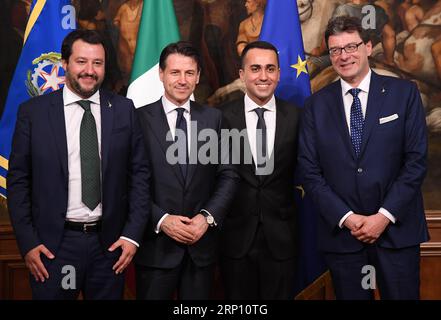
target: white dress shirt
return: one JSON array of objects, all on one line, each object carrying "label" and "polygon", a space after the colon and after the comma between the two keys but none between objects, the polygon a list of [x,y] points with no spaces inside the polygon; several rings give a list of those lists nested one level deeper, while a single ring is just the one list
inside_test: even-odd
[{"label": "white dress shirt", "polygon": [[[100,220],[102,215],[102,203],[100,202],[92,212],[82,201],[81,172],[80,145],[80,130],[82,118],[85,111],[76,101],[85,100],[73,92],[65,85],[63,89],[64,112],[66,132],[68,157],[68,203],[66,216],[66,220],[85,223]],[[101,115],[99,90],[86,100],[91,101],[90,107],[95,120],[96,126],[100,161],[101,159]],[[135,241],[126,237],[119,237],[128,241],[139,247],[139,244]]]},{"label": "white dress shirt", "polygon": [[162,103],[172,137],[175,137],[176,126],[177,114],[176,108],[184,108],[185,110],[183,115],[186,121],[187,129],[187,137],[188,153],[190,153],[191,122],[190,107],[190,100],[187,100],[182,106],[178,106],[174,104],[164,96],[162,96]]},{"label": "white dress shirt", "polygon": [[[353,88],[351,85],[342,79],[340,79],[341,83],[342,94],[345,114],[348,129],[350,135],[350,113],[353,100],[353,96],[348,91]],[[369,71],[362,81],[360,83],[357,88],[361,90],[358,95],[361,103],[363,118],[366,118],[367,107],[369,90],[370,86],[371,76],[371,71],[369,68]],[[396,219],[386,208],[380,208],[379,211],[381,213],[389,219],[392,223],[396,223]],[[343,229],[343,224],[348,216],[354,213],[353,211],[349,211],[340,219],[339,223],[339,227]]]},{"label": "white dress shirt", "polygon": [[276,124],[276,104],[274,94],[267,104],[263,106],[258,105],[246,94],[244,97],[245,117],[248,137],[251,151],[255,164],[257,167],[256,144],[256,129],[258,120],[258,116],[254,109],[259,108],[263,108],[267,110],[263,114],[265,121],[267,132],[267,143],[268,157],[271,157],[274,147]]},{"label": "white dress shirt", "polygon": [[[63,91],[64,110],[66,131],[68,158],[68,202],[66,220],[77,222],[90,222],[100,220],[102,213],[102,205],[101,201],[96,208],[92,211],[82,202],[81,173],[80,144],[80,128],[84,110],[76,101],[85,100],[73,92],[65,85]],[[91,102],[90,107],[96,123],[100,160],[101,158],[101,119],[99,91],[87,99]]]},{"label": "white dress shirt", "polygon": [[[185,110],[183,115],[186,121],[187,129],[187,138],[188,152],[190,155],[191,135],[191,123],[190,104],[190,100],[187,100],[183,105],[179,106],[174,104],[163,95],[161,100],[167,120],[168,124],[172,137],[175,137],[177,114],[176,108],[184,108]],[[170,213],[165,213],[158,222],[155,229],[156,234],[162,230],[160,228],[163,221]],[[212,215],[205,209],[200,209],[209,215]],[[213,225],[217,225],[215,221]]]}]

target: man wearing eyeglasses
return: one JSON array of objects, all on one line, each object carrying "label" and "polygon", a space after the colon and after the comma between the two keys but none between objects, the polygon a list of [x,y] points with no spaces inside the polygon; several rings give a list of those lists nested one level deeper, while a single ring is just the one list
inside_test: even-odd
[{"label": "man wearing eyeglasses", "polygon": [[373,299],[373,288],[377,285],[382,299],[419,299],[419,273],[420,251],[419,244],[429,239],[424,212],[421,186],[426,172],[427,138],[424,110],[417,87],[414,83],[400,79],[378,75],[369,68],[368,58],[372,51],[372,45],[358,18],[344,16],[335,18],[329,22],[325,36],[333,67],[341,78],[313,95],[306,102],[299,139],[299,168],[303,178],[306,191],[311,195],[320,214],[318,229],[320,246],[330,270],[337,299]]}]

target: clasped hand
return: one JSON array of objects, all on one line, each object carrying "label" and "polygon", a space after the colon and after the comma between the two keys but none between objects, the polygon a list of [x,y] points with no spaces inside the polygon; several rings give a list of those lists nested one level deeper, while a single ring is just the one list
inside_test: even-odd
[{"label": "clasped hand", "polygon": [[161,224],[161,230],[170,237],[176,241],[185,244],[190,245],[195,243],[204,235],[208,228],[208,224],[205,218],[202,214],[198,214],[190,219],[189,217],[177,215],[173,215],[169,214],[163,221]]}]

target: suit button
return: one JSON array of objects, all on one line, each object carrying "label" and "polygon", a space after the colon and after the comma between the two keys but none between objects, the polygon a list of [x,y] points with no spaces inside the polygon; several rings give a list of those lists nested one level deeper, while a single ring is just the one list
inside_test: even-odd
[{"label": "suit button", "polygon": [[363,171],[363,169],[362,168],[358,168],[357,171],[357,172],[361,174]]}]

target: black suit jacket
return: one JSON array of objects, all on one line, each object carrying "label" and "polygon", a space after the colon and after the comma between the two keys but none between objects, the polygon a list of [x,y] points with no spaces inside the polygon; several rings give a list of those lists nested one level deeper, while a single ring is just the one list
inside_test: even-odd
[{"label": "black suit jacket", "polygon": [[[20,250],[23,256],[31,249],[43,243],[55,256],[63,234],[68,201],[68,154],[62,89],[52,93],[31,99],[20,106],[12,145],[7,182],[8,198],[8,208]],[[132,101],[104,90],[100,90],[101,115],[102,225],[101,240],[106,253],[109,246],[122,235],[136,241],[140,241],[150,213],[148,189],[149,173],[142,137]]]},{"label": "black suit jacket", "polygon": [[[299,112],[298,108],[280,99],[276,99],[276,129],[274,147],[271,157],[274,161],[274,169],[272,173],[261,178],[255,174],[255,164],[245,164],[242,156],[238,169],[241,181],[231,209],[224,222],[222,233],[222,251],[224,255],[234,258],[242,258],[249,250],[260,220],[271,252],[276,259],[287,259],[295,256],[295,230],[296,210],[294,200],[294,193],[295,189],[294,176],[296,164]],[[220,107],[223,113],[225,125],[233,129],[246,130],[244,100],[242,98]],[[241,140],[239,148],[240,152],[250,148],[248,138]]]},{"label": "black suit jacket", "polygon": [[[220,226],[233,197],[237,183],[239,178],[233,166],[229,165],[207,164],[203,165],[199,163],[190,165],[189,166],[185,183],[178,164],[169,164],[166,157],[167,149],[172,145],[173,141],[167,141],[166,137],[169,127],[161,100],[143,107],[137,110],[142,126],[147,152],[151,165],[152,177],[151,181],[152,217],[147,229],[142,243],[136,257],[136,262],[142,265],[161,268],[172,268],[177,266],[182,260],[186,249],[196,265],[203,266],[209,265],[215,261],[218,236]],[[157,233],[154,231],[160,219],[165,213],[181,215],[192,217],[199,213],[201,209],[205,209],[211,213],[218,225],[217,227],[209,228],[199,241],[193,245],[187,246],[177,242],[162,232]],[[222,116],[218,109],[201,106],[194,102],[190,102],[191,121],[197,121],[197,134],[203,129],[212,129],[220,136]],[[197,151],[193,146],[189,152],[193,153],[199,151],[204,142],[197,142]]]}]

